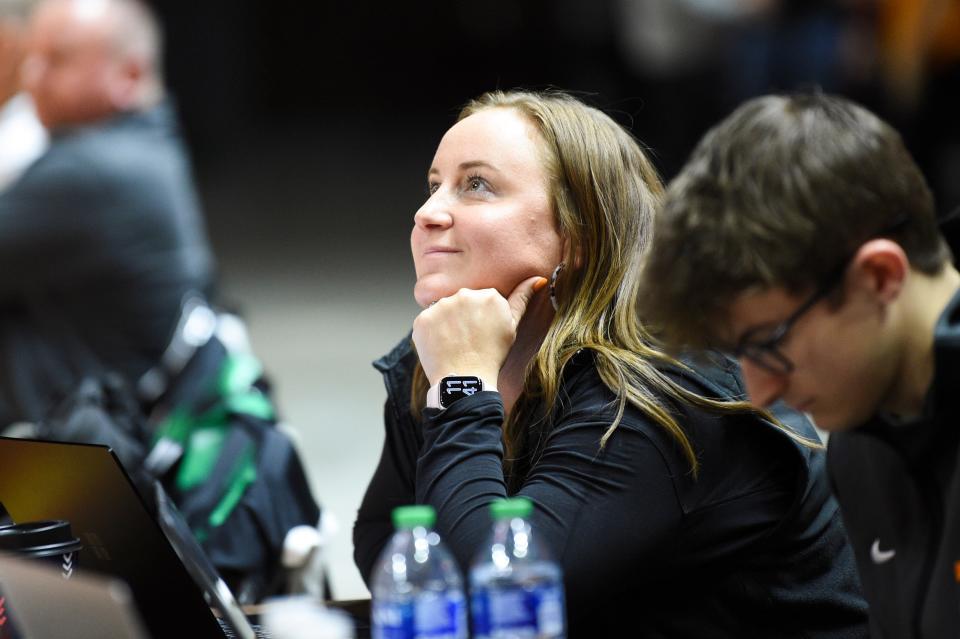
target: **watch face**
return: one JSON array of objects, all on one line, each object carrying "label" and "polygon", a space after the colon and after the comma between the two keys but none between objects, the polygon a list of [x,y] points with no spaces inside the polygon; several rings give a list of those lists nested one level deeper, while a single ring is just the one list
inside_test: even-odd
[{"label": "watch face", "polygon": [[452,376],[443,378],[440,383],[439,394],[439,403],[442,408],[447,408],[455,402],[464,397],[472,395],[483,390],[482,382],[479,377],[473,376]]}]

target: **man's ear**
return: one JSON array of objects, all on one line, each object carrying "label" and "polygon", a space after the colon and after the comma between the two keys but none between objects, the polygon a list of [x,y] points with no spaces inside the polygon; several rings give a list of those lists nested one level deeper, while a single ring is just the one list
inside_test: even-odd
[{"label": "man's ear", "polygon": [[119,61],[110,85],[110,98],[113,108],[118,111],[124,111],[132,109],[138,106],[137,102],[146,71],[144,62],[136,56],[129,56]]},{"label": "man's ear", "polygon": [[910,272],[910,263],[902,247],[892,240],[879,238],[871,240],[861,245],[854,257],[851,266],[851,276],[856,283],[882,303],[888,304],[896,300],[902,291]]}]

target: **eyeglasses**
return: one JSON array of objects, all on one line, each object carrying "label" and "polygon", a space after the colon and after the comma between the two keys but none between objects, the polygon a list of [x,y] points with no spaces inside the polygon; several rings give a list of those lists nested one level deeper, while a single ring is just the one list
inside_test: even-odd
[{"label": "eyeglasses", "polygon": [[[783,321],[774,327],[768,335],[762,338],[756,338],[757,334],[765,329],[755,328],[745,333],[739,341],[733,352],[733,356],[738,359],[745,357],[749,359],[754,363],[772,373],[785,375],[791,373],[795,368],[793,363],[780,349],[780,344],[784,341],[793,325],[800,318],[836,287],[846,270],[844,267],[840,272],[840,276],[835,278],[820,287],[799,307]],[[847,267],[846,261],[843,266]]]},{"label": "eyeglasses", "polygon": [[[818,287],[809,298],[784,320],[771,329],[767,335],[760,337],[756,336],[767,329],[760,327],[752,329],[742,335],[732,354],[736,359],[747,358],[754,363],[772,373],[782,375],[790,374],[795,368],[793,362],[780,350],[780,346],[795,323],[806,313],[840,284],[857,251],[855,251],[842,261]],[[890,234],[900,229],[910,219],[902,215],[893,223],[867,239],[870,239]]]}]

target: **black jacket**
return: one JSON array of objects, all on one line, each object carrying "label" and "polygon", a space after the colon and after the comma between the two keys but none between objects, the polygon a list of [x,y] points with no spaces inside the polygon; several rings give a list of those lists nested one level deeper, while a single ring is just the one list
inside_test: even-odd
[{"label": "black jacket", "polygon": [[865,426],[831,436],[828,455],[830,474],[857,560],[865,595],[870,605],[873,636],[880,639],[935,639],[960,637],[960,479],[955,471],[960,450],[960,397],[956,394],[960,384],[960,292],[945,309],[936,327],[934,347],[935,373],[923,417],[908,424],[878,414]]},{"label": "black jacket", "polygon": [[213,279],[213,262],[192,182],[190,167],[171,105],[163,104],[147,110],[122,114],[100,123],[57,132],[47,152],[0,196],[0,428],[9,420],[38,420],[62,395],[73,390],[83,377],[105,369],[119,372],[131,383],[156,364],[169,343],[180,316],[182,300],[190,292],[207,292]]},{"label": "black jacket", "polygon": [[[615,412],[612,393],[601,383],[589,353],[581,352],[565,371],[559,408],[518,491],[536,503],[533,524],[563,567],[571,637],[637,636],[705,639],[712,637],[866,637],[866,607],[859,594],[852,555],[822,471],[823,453],[800,445],[773,426],[752,416],[719,416],[688,408],[676,408],[677,416],[698,453],[701,468],[696,479],[671,436],[630,406],[602,452],[598,445]],[[408,410],[411,372],[416,360],[407,340],[374,365],[383,372],[387,387],[386,436],[382,457],[359,511],[354,530],[355,559],[368,585],[377,557],[391,535],[390,509],[413,502],[434,504],[439,514],[437,527],[465,571],[489,532],[488,502],[507,494],[502,468],[501,425],[504,410],[498,393],[483,392],[461,400],[446,411],[427,410],[422,424],[414,423]],[[711,371],[711,378],[674,371],[673,378],[691,390],[716,396],[743,395],[736,371],[730,365]],[[814,437],[813,429],[796,414],[782,414],[801,434]]]}]

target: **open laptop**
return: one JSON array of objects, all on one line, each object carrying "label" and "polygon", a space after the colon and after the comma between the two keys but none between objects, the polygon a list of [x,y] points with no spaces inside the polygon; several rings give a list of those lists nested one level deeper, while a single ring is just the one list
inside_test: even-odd
[{"label": "open laptop", "polygon": [[258,636],[257,631],[249,623],[232,593],[194,537],[187,524],[158,481],[155,485],[155,494],[157,506],[157,520],[181,561],[203,592],[208,604],[219,613],[221,622],[227,631],[228,636],[234,636],[240,639],[254,639]]},{"label": "open laptop", "polygon": [[0,553],[0,624],[15,625],[19,635],[27,638],[60,639],[146,639],[146,635],[140,618],[133,606],[132,594],[126,584],[116,579],[76,573],[69,580],[63,579],[61,571],[43,562],[20,558]]},{"label": "open laptop", "polygon": [[[176,550],[152,516],[113,452],[107,446],[0,438],[0,500],[15,522],[25,522],[52,519],[67,519],[83,544],[78,560],[80,573],[92,572],[117,577],[128,584],[149,634],[156,638],[183,636],[202,638],[254,637],[254,631],[244,617],[236,612],[223,597],[207,602],[203,585],[198,584],[181,560],[188,552]],[[219,619],[209,605],[225,606]]]}]

